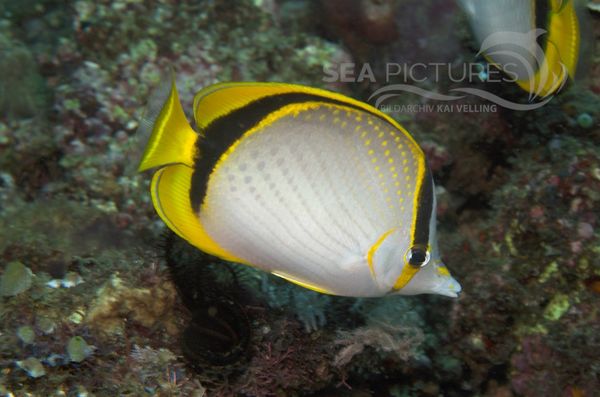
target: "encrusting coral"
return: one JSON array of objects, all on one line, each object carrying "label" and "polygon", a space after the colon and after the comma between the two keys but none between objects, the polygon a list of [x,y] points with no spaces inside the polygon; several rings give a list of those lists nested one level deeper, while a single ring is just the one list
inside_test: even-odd
[{"label": "encrusting coral", "polygon": [[97,297],[91,304],[84,321],[98,332],[106,335],[123,334],[126,321],[132,321],[147,328],[151,328],[160,325],[164,327],[167,333],[174,335],[178,334],[177,321],[175,317],[174,307],[176,303],[176,293],[173,285],[169,281],[164,281],[149,288],[136,288],[128,285],[120,278],[118,274],[114,274],[97,292]]}]

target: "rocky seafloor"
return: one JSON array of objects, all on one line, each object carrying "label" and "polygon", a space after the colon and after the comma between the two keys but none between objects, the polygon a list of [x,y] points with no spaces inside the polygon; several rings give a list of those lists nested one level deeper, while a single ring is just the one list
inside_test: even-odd
[{"label": "rocky seafloor", "polygon": [[[364,100],[381,84],[364,82],[323,82],[324,70],[344,62],[370,63],[378,75],[386,62],[456,62],[475,59],[476,51],[463,16],[454,2],[440,0],[418,1],[256,1],[83,0],[67,2],[27,0],[0,4],[0,396],[475,396],[590,397],[600,395],[600,211],[600,18],[597,3],[590,2],[585,35],[592,45],[585,55],[588,70],[543,107],[525,113],[499,108],[484,112],[424,112],[393,114],[426,150],[438,189],[438,231],[443,258],[464,289],[457,300],[434,296],[355,299],[320,295],[240,265],[224,263],[200,253],[167,232],[153,209],[148,190],[150,175],[135,173],[141,145],[135,134],[148,96],[172,66],[186,111],[190,109],[194,92],[217,81],[283,81],[333,89]],[[511,85],[498,85],[495,92],[517,100],[527,95]],[[407,95],[396,104],[415,103],[415,97]],[[479,105],[484,102],[466,98],[462,104]]]}]

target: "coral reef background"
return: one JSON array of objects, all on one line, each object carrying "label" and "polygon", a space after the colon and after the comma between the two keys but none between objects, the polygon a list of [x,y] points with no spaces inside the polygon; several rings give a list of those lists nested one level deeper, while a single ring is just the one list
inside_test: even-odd
[{"label": "coral reef background", "polygon": [[[147,99],[169,67],[174,68],[185,110],[190,110],[194,92],[215,82],[248,80],[296,82],[336,90],[364,100],[385,82],[323,82],[324,70],[344,62],[369,63],[380,78],[386,63],[478,61],[463,15],[453,1],[339,0],[170,1],[152,0],[0,1],[0,396],[488,396],[597,396],[600,389],[600,217],[600,18],[598,2],[590,2],[586,34],[596,49],[586,55],[587,75],[571,84],[544,107],[534,111],[436,112],[393,114],[426,150],[438,188],[438,224],[442,256],[465,290],[457,300],[428,296],[357,299],[323,296],[244,267],[215,261],[169,236],[153,210],[148,192],[149,175],[134,172],[142,145],[135,133]],[[496,91],[517,100],[525,95],[513,86],[498,85]],[[394,100],[401,105],[421,100],[408,94]],[[453,83],[439,80],[434,88],[442,91]],[[464,99],[462,104],[482,104],[475,99]]]}]

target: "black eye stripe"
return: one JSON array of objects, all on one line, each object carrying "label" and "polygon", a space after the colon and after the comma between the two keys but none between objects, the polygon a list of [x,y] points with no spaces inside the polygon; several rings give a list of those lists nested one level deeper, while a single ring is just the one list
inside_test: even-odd
[{"label": "black eye stripe", "polygon": [[414,234],[412,243],[413,247],[418,246],[426,247],[429,243],[430,237],[430,224],[432,216],[434,210],[433,206],[434,200],[434,184],[429,166],[426,163],[421,187],[416,198],[418,203],[416,217]]},{"label": "black eye stripe", "polygon": [[425,254],[423,251],[419,250],[413,252],[411,256],[410,262],[413,264],[419,264],[425,261]]}]

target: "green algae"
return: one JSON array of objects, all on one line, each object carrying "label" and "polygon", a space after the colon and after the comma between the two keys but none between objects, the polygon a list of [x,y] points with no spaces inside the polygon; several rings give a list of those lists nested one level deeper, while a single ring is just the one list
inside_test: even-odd
[{"label": "green algae", "polygon": [[556,261],[552,261],[544,270],[543,272],[540,276],[539,281],[540,283],[544,283],[549,280],[552,275],[556,274],[558,270],[558,264]]},{"label": "green algae", "polygon": [[8,297],[17,295],[29,289],[32,283],[33,274],[29,268],[19,261],[13,261],[8,264],[0,280],[0,296]]},{"label": "green algae", "polygon": [[0,82],[0,114],[6,114],[10,117],[31,117],[40,115],[44,112],[47,100],[44,82],[37,69],[33,55],[25,45],[5,35],[0,32],[0,65],[0,74],[2,78]]},{"label": "green algae", "polygon": [[547,335],[548,333],[548,328],[541,324],[529,325],[521,324],[516,328],[515,333],[515,335],[522,337],[528,335],[534,335],[538,334],[543,335]]},{"label": "green algae", "polygon": [[34,357],[30,357],[24,360],[16,362],[17,366],[25,371],[30,377],[34,378],[38,378],[44,376],[46,372],[44,367],[40,360]]},{"label": "green algae", "polygon": [[549,303],[544,310],[544,318],[551,321],[555,321],[560,319],[566,312],[570,306],[569,296],[562,294],[556,294]]},{"label": "green algae", "polygon": [[67,353],[70,361],[79,363],[86,359],[91,353],[92,349],[87,343],[83,337],[79,336],[73,336],[69,341],[67,345]]},{"label": "green algae", "polygon": [[29,345],[33,343],[35,339],[35,333],[32,327],[25,325],[27,326],[22,326],[18,328],[16,333],[18,337],[24,344]]},{"label": "green algae", "polygon": [[51,319],[50,318],[41,316],[36,321],[36,325],[39,330],[44,334],[49,334],[53,333],[56,327],[56,322]]},{"label": "green algae", "polygon": [[110,222],[109,214],[100,206],[81,203],[61,198],[56,198],[49,200],[39,200],[32,202],[16,202],[0,215],[0,251],[6,249],[12,245],[29,246],[34,247],[41,252],[48,252],[59,251],[68,255],[88,255],[92,252],[100,252],[105,253],[121,247],[126,238],[123,232]]}]

